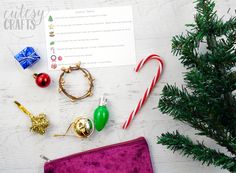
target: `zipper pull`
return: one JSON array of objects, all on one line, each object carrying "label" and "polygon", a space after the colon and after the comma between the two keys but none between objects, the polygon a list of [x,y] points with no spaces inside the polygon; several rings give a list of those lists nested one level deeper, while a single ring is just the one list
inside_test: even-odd
[{"label": "zipper pull", "polygon": [[50,159],[43,155],[39,155],[41,156],[39,157],[47,162],[50,162]]}]

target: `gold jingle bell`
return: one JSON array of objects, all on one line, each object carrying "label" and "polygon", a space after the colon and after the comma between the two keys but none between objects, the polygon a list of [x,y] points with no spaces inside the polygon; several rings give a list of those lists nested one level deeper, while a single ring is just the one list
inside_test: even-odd
[{"label": "gold jingle bell", "polygon": [[69,136],[71,135],[67,135],[68,131],[72,128],[77,137],[83,138],[87,138],[92,135],[92,134],[94,131],[94,126],[92,120],[88,119],[90,118],[83,117],[79,117],[75,119],[76,120],[72,122],[66,131],[65,134],[58,134],[54,135],[55,137],[62,136]]},{"label": "gold jingle bell", "polygon": [[93,132],[94,128],[93,124],[91,120],[87,118],[80,117],[78,118],[77,118],[73,124],[73,128],[75,133],[80,137],[85,138],[89,137]]}]

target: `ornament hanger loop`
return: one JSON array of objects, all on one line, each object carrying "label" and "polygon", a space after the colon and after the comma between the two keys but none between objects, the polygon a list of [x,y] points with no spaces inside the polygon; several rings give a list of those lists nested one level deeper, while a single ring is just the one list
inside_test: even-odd
[{"label": "ornament hanger loop", "polygon": [[33,117],[33,114],[32,114],[23,106],[17,101],[14,101],[14,102],[22,112],[29,116],[30,118]]},{"label": "ornament hanger loop", "polygon": [[[92,92],[94,87],[94,80],[95,80],[92,76],[90,72],[86,69],[81,67],[80,64],[81,63],[79,63],[74,66],[71,66],[67,68],[61,68],[62,72],[59,78],[59,92],[60,92],[64,93],[67,97],[71,99],[71,101],[75,101],[84,99],[90,96],[92,96]],[[82,72],[87,79],[89,84],[89,88],[85,94],[81,96],[74,96],[68,93],[64,87],[65,82],[64,77],[65,73],[71,73],[73,71],[78,71],[76,70],[82,71]]]}]

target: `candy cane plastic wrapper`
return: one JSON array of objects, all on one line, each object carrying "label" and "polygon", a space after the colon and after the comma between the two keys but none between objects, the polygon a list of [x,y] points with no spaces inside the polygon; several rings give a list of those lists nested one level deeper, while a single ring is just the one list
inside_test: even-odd
[{"label": "candy cane plastic wrapper", "polygon": [[151,92],[160,78],[160,76],[161,76],[164,64],[162,59],[158,55],[154,54],[153,54],[145,58],[140,61],[135,69],[136,72],[138,72],[148,61],[152,60],[156,60],[158,63],[159,64],[157,72],[152,81],[150,86],[148,87],[143,96],[140,100],[138,104],[134,110],[131,113],[129,117],[125,123],[123,125],[123,129],[127,129],[131,122],[137,114],[141,108],[145,103]]}]

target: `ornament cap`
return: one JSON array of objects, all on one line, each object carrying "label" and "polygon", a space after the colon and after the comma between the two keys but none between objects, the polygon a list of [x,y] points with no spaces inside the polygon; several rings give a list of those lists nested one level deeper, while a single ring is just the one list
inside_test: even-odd
[{"label": "ornament cap", "polygon": [[107,98],[104,97],[104,94],[99,100],[99,106],[105,106],[106,105],[108,101],[107,102]]},{"label": "ornament cap", "polygon": [[37,73],[34,73],[33,76],[34,79],[36,79],[38,75]]}]

